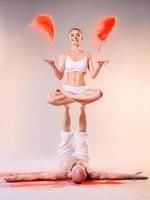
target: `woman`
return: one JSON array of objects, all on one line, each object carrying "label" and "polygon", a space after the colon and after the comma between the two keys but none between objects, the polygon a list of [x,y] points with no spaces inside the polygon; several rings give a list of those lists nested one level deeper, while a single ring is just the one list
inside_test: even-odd
[{"label": "woman", "polygon": [[71,45],[71,49],[69,51],[62,53],[59,57],[59,71],[56,66],[54,61],[45,59],[45,61],[49,63],[53,70],[57,78],[60,80],[62,79],[64,75],[64,71],[68,72],[67,73],[67,79],[61,89],[58,89],[50,95],[47,98],[48,103],[52,104],[57,106],[64,105],[75,102],[79,102],[85,104],[93,102],[97,100],[101,97],[102,97],[102,93],[100,89],[88,89],[86,86],[84,79],[87,69],[88,69],[92,78],[95,78],[99,72],[100,68],[104,64],[109,61],[98,61],[98,65],[94,68],[93,69],[92,57],[90,53],[85,51],[80,48],[80,43],[83,38],[83,36],[81,30],[77,28],[72,28],[69,32],[69,40]]},{"label": "woman", "polygon": [[80,29],[76,28],[72,28],[69,32],[69,40],[71,45],[71,49],[63,53],[59,56],[59,70],[56,66],[54,61],[45,59],[46,62],[50,65],[54,72],[57,78],[60,80],[62,79],[64,75],[64,71],[66,71],[67,79],[62,87],[58,89],[49,95],[46,96],[47,103],[57,106],[65,105],[64,124],[63,131],[66,132],[70,132],[70,125],[69,104],[71,103],[78,102],[80,103],[81,113],[79,119],[79,131],[84,132],[86,132],[86,124],[85,105],[89,103],[91,103],[100,99],[103,95],[100,89],[89,89],[86,85],[84,79],[85,73],[86,75],[87,70],[89,70],[90,76],[94,79],[98,74],[102,65],[109,61],[98,61],[96,67],[93,67],[92,58],[91,53],[87,52],[80,48],[80,43],[83,38],[83,35]]}]

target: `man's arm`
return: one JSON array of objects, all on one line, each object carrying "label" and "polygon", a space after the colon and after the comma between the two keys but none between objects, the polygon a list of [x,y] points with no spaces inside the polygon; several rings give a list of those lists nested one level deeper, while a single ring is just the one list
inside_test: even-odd
[{"label": "man's arm", "polygon": [[140,174],[143,172],[137,172],[132,174],[118,173],[105,172],[97,171],[92,171],[89,175],[90,178],[94,180],[128,180],[135,179],[139,179],[144,180],[142,179],[147,179],[149,178]]},{"label": "man's arm", "polygon": [[103,64],[109,63],[108,62],[107,60],[101,61],[97,61],[97,63],[96,67],[93,66],[93,62],[92,55],[88,52],[87,51],[88,61],[88,67],[91,78],[93,78],[94,79],[98,74]]},{"label": "man's arm", "polygon": [[59,57],[59,69],[57,68],[55,62],[52,60],[44,59],[44,61],[48,63],[48,65],[49,63],[54,72],[57,78],[60,80],[62,79],[64,75],[65,61],[65,54],[63,53],[64,54],[60,54]]},{"label": "man's arm", "polygon": [[21,174],[13,173],[8,177],[4,179],[8,182],[13,182],[30,181],[42,181],[59,180],[64,180],[68,178],[68,173],[66,171],[62,170],[57,170],[59,171],[48,171],[36,173]]}]

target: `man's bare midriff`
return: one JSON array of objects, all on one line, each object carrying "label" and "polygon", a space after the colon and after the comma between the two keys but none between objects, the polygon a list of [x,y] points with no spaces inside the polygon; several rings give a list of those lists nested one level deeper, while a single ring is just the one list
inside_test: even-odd
[{"label": "man's bare midriff", "polygon": [[86,84],[84,80],[84,74],[85,76],[86,72],[81,72],[75,71],[73,72],[67,72],[67,79],[64,84],[67,85],[74,86],[78,87],[79,86],[87,85]]}]

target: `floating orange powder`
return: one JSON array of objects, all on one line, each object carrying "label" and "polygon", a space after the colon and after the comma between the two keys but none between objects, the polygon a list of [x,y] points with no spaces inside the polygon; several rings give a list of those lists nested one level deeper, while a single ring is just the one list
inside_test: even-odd
[{"label": "floating orange powder", "polygon": [[97,21],[96,24],[94,31],[94,41],[97,47],[100,47],[101,43],[105,41],[106,41],[106,40],[114,27],[116,24],[116,17],[114,16],[108,16],[110,17],[106,17]]},{"label": "floating orange powder", "polygon": [[43,15],[40,15],[35,17],[29,25],[30,26],[28,26],[30,30],[41,31],[42,31],[42,32],[47,34],[50,40],[51,44],[53,44],[55,37],[56,30],[55,25],[53,18],[49,15],[45,15],[47,14]]}]

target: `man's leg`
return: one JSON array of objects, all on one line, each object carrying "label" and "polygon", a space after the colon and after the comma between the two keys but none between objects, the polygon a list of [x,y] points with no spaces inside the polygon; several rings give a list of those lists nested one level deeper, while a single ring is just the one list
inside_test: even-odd
[{"label": "man's leg", "polygon": [[61,167],[62,167],[65,162],[71,157],[74,151],[72,140],[73,136],[73,130],[69,131],[71,132],[66,132],[62,130],[61,131],[61,139],[60,143],[58,147],[57,156],[60,168]]},{"label": "man's leg", "polygon": [[73,157],[80,158],[86,161],[87,163],[89,160],[89,147],[87,139],[88,134],[86,133],[88,132],[82,132],[78,130],[77,129],[74,135],[75,150],[72,156]]},{"label": "man's leg", "polygon": [[72,140],[73,136],[73,130],[71,130],[71,121],[69,111],[69,104],[65,105],[64,119],[63,122],[63,130],[61,130],[61,139],[60,143],[58,147],[57,156],[60,168],[61,166],[62,168],[63,163],[65,163],[68,159],[69,158],[71,157],[74,151]]},{"label": "man's leg", "polygon": [[80,108],[81,110],[79,118],[79,131],[82,132],[86,132],[87,127],[87,123],[85,109],[85,105],[84,104],[80,104]]},{"label": "man's leg", "polygon": [[81,114],[80,112],[79,121],[79,129],[75,131],[74,138],[75,150],[72,156],[75,157],[83,159],[88,162],[89,160],[89,146],[87,140],[88,135],[86,130],[87,128],[87,123],[86,119],[85,106],[84,104],[80,104]]},{"label": "man's leg", "polygon": [[69,104],[67,104],[63,107],[65,107],[64,117],[63,124],[63,131],[68,132],[72,131],[70,129],[71,124],[71,120],[69,111],[70,107]]}]

